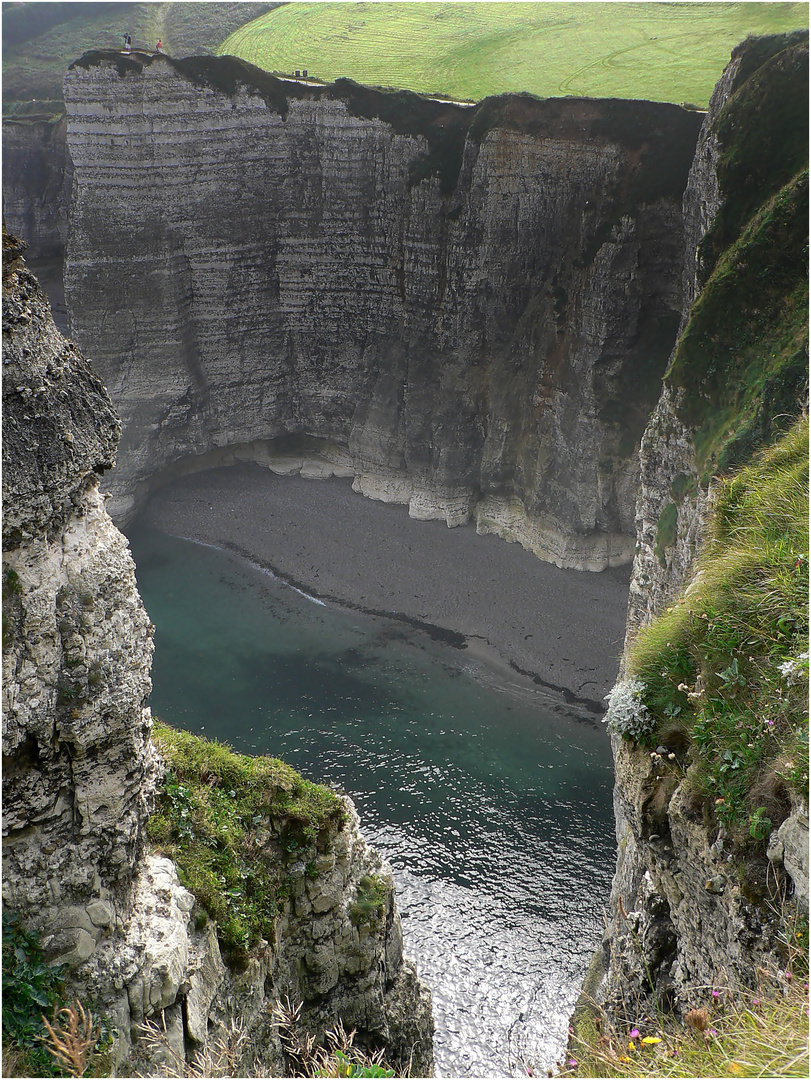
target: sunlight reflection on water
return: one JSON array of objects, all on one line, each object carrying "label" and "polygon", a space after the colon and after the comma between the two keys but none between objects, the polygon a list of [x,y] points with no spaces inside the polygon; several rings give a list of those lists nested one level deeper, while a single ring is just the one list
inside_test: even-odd
[{"label": "sunlight reflection on water", "polygon": [[357,803],[365,835],[393,864],[407,948],[433,993],[438,1076],[496,1076],[519,1072],[521,1060],[545,1071],[563,1051],[567,1021],[591,955],[600,939],[603,902],[608,898],[614,857],[610,751],[603,729],[536,701],[497,691],[461,651],[444,648],[415,629],[317,604],[245,561],[215,549],[137,527],[130,532],[141,592],[156,629],[152,710],[169,723],[227,741],[238,751],[278,755],[311,778],[341,785]]}]

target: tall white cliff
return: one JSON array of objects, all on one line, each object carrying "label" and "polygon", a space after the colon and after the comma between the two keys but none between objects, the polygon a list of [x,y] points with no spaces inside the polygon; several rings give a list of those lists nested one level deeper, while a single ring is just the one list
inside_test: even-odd
[{"label": "tall white cliff", "polygon": [[[807,137],[808,35],[748,41],[736,49],[716,88],[700,136],[684,199],[685,234],[684,301],[679,335],[689,334],[701,318],[709,327],[706,353],[716,346],[730,367],[729,386],[720,388],[717,412],[726,421],[720,436],[745,447],[770,444],[807,408],[807,305],[789,336],[782,325],[790,309],[783,296],[760,299],[761,311],[741,293],[727,302],[743,321],[766,327],[756,361],[763,366],[758,395],[748,402],[735,385],[736,370],[745,366],[728,331],[737,322],[721,307],[727,325],[707,324],[708,243],[715,225],[727,246],[739,238],[752,245],[731,267],[745,273],[747,261],[763,260],[762,274],[785,276],[788,295],[807,282]],[[759,964],[777,964],[782,934],[773,910],[742,880],[731,843],[706,797],[698,796],[690,774],[692,751],[685,733],[666,748],[676,758],[673,767],[636,742],[613,736],[618,856],[603,944],[585,989],[616,1018],[662,1005],[688,1008],[696,988],[728,979],[732,984],[754,985]],[[722,471],[722,455],[701,459],[701,425],[693,404],[714,392],[709,377],[699,368],[687,379],[678,346],[641,441],[639,490],[636,507],[637,542],[630,587],[625,656],[640,630],[681,597],[693,576],[713,509],[714,467]],[[808,809],[797,798],[768,850],[775,882],[781,874],[800,907],[808,908]],[[758,210],[782,191],[786,196],[785,223],[786,229],[792,241],[756,249]],[[795,138],[796,149],[775,152],[769,161],[751,154],[762,173],[752,177],[741,142],[771,139],[773,129]],[[742,190],[760,192],[760,200],[733,227],[718,217]],[[786,338],[794,343],[770,371],[769,364]],[[731,185],[729,156],[740,171]]]},{"label": "tall white cliff", "polygon": [[109,482],[113,516],[125,521],[140,506],[154,477],[174,465],[208,465],[231,454],[267,461],[297,438],[369,496],[408,504],[413,517],[467,522],[514,539],[557,565],[597,570],[632,559],[636,448],[673,343],[681,309],[681,200],[701,118],[674,106],[644,102],[536,99],[520,95],[486,100],[473,108],[339,83],[321,88],[281,82],[233,58],[167,59],[90,53],[74,64],[64,80],[73,186],[65,283],[73,335],[97,364],[124,422],[118,467]]}]

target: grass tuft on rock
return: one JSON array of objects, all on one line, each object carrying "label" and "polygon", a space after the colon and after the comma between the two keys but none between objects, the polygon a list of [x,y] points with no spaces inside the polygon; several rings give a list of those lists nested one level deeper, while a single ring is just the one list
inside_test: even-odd
[{"label": "grass tuft on rock", "polygon": [[166,773],[158,794],[156,809],[148,824],[148,837],[155,847],[175,861],[183,883],[196,897],[198,926],[209,917],[216,921],[219,940],[225,952],[238,959],[244,958],[263,940],[271,939],[273,922],[286,896],[286,866],[289,860],[316,849],[326,849],[331,836],[344,825],[346,812],[340,797],[331,790],[303,779],[293,768],[274,758],[237,755],[229,747],[156,722],[152,737],[166,764]]},{"label": "grass tuft on rock", "polygon": [[691,765],[690,782],[741,844],[766,843],[770,832],[784,821],[796,796],[808,799],[808,422],[805,418],[780,441],[720,488],[709,534],[692,583],[682,598],[639,634],[629,654],[628,673],[644,683],[643,701],[657,724],[645,741],[653,746],[662,741],[664,729],[680,728]]},{"label": "grass tuft on rock", "polygon": [[610,1026],[603,1016],[599,1032],[593,1020],[587,1025],[576,1025],[569,1043],[564,1066],[556,1075],[571,1077],[808,1077],[808,993],[802,970],[807,971],[807,935],[805,949],[793,948],[794,961],[788,963],[784,972],[761,972],[761,984],[756,991],[742,990],[732,993],[729,988],[696,990],[694,1007],[687,1011],[683,1020],[672,1017],[629,1019],[624,1031]]},{"label": "grass tuft on rock", "polygon": [[350,907],[350,918],[355,926],[374,922],[383,915],[390,896],[390,884],[384,879],[375,875],[366,875],[360,879],[356,898]]}]

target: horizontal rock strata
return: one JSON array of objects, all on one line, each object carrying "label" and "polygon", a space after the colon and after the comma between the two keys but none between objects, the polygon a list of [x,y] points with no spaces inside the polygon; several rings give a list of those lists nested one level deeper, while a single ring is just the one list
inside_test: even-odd
[{"label": "horizontal rock strata", "polygon": [[3,682],[4,900],[12,907],[63,930],[61,951],[73,957],[91,951],[100,930],[81,906],[96,899],[126,901],[144,841],[143,828],[156,771],[155,755],[149,742],[150,714],[144,703],[151,689],[152,629],[136,589],[133,563],[125,540],[109,519],[98,491],[99,474],[113,465],[119,426],[102,383],[74,347],[54,328],[44,294],[18,257],[21,247],[4,237],[3,322],[3,591],[4,599]]},{"label": "horizontal rock strata", "polygon": [[681,304],[681,198],[701,118],[673,106],[621,101],[537,100],[524,96],[489,99],[474,108],[367,90],[344,81],[322,89],[281,82],[231,58],[130,58],[95,52],[73,65],[65,80],[69,148],[75,171],[65,286],[72,332],[100,371],[125,422],[117,469],[110,484],[114,517],[126,522],[142,502],[152,477],[174,462],[225,447],[303,436],[340,446],[359,490],[370,497],[408,503],[412,516],[466,522],[515,540],[561,566],[599,569],[632,558],[635,450],[675,336]]},{"label": "horizontal rock strata", "polygon": [[10,232],[27,239],[30,259],[63,259],[68,232],[68,208],[72,179],[72,171],[66,144],[66,120],[63,116],[57,119],[3,120],[3,220]]}]

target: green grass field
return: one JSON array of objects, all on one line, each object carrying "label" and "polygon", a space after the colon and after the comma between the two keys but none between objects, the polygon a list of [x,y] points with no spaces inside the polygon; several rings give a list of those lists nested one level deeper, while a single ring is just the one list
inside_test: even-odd
[{"label": "green grass field", "polygon": [[769,34],[808,27],[807,3],[491,3],[294,3],[279,8],[234,31],[218,49],[271,71],[286,72],[306,68],[311,76],[329,81],[345,76],[366,84],[403,88],[471,100],[505,92],[527,91],[542,97],[565,95],[634,98],[705,105],[733,47],[749,35]]}]

